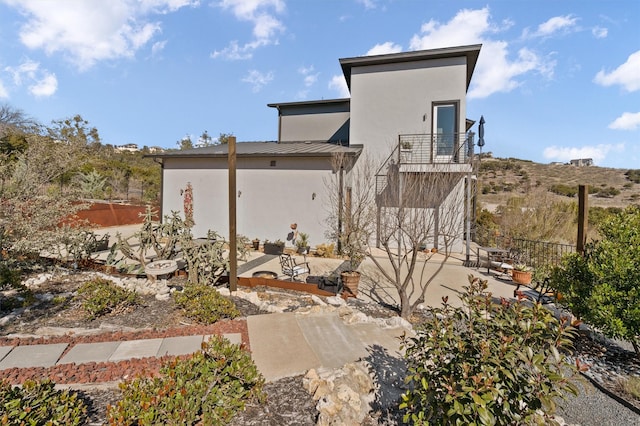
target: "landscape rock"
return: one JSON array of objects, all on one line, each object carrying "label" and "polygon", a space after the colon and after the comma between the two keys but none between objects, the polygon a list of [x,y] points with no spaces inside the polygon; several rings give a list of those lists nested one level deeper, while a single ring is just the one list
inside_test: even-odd
[{"label": "landscape rock", "polygon": [[327,297],[326,300],[327,303],[334,306],[344,306],[346,305],[346,301],[340,297],[336,295],[336,296]]},{"label": "landscape rock", "polygon": [[319,413],[317,424],[321,426],[354,425],[360,425],[371,409],[371,404],[374,399],[374,381],[369,375],[367,366],[361,362],[345,364],[341,369],[332,369],[322,368],[309,370],[303,379],[303,385],[317,402],[316,408]]}]

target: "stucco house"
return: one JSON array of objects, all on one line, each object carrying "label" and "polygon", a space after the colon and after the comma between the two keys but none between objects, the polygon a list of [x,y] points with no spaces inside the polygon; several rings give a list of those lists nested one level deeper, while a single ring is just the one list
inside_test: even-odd
[{"label": "stucco house", "polygon": [[[237,142],[237,195],[237,232],[250,238],[285,240],[293,223],[297,223],[298,230],[309,234],[312,246],[326,241],[327,218],[330,210],[327,180],[334,176],[333,159],[338,153],[356,164],[365,152],[381,165],[377,191],[381,195],[391,183],[389,178],[392,174],[409,177],[417,174],[448,175],[446,195],[441,202],[455,202],[464,213],[465,185],[472,170],[473,136],[469,131],[473,121],[466,120],[466,95],[480,51],[481,45],[468,46],[339,59],[351,98],[268,104],[278,112],[278,142]],[[184,209],[184,191],[189,184],[193,194],[194,236],[204,236],[209,229],[228,235],[228,159],[227,144],[200,148],[151,154],[162,166],[161,210],[163,215]],[[456,249],[461,250],[466,216],[462,213],[454,231],[459,242]],[[434,235],[434,245],[438,243],[438,235]],[[391,207],[388,202],[379,208]]]}]

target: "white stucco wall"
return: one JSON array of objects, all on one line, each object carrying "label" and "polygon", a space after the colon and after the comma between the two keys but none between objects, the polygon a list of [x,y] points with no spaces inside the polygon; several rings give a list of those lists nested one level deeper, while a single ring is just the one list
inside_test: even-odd
[{"label": "white stucco wall", "polygon": [[[292,223],[298,223],[298,231],[308,233],[313,246],[327,241],[324,236],[325,222],[329,209],[325,181],[331,177],[330,158],[259,158],[239,159],[237,165],[237,233],[253,238],[286,241]],[[183,214],[183,198],[180,192],[190,181],[193,188],[195,226],[192,231],[196,237],[205,236],[209,228],[228,238],[228,173],[226,159],[172,159],[168,158],[164,160],[163,199],[163,213],[167,214],[173,209]],[[269,166],[271,159],[276,161],[276,167]]]},{"label": "white stucco wall", "polygon": [[[326,141],[335,138],[336,133],[340,131],[349,119],[349,112],[336,112],[332,113],[325,113],[292,115],[288,115],[280,117],[281,122],[280,141]],[[344,132],[344,134],[337,138],[345,142],[348,140],[348,133]]]},{"label": "white stucco wall", "polygon": [[385,158],[389,155],[391,147],[397,144],[399,134],[425,134],[432,133],[432,102],[453,101],[459,102],[459,112],[460,132],[464,133],[464,118],[466,114],[466,59],[462,57],[391,64],[353,67],[351,78],[351,107],[350,144],[364,144],[366,150]]}]

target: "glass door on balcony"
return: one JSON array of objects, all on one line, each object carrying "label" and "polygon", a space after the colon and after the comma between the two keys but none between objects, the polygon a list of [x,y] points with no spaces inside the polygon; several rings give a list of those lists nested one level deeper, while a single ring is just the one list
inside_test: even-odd
[{"label": "glass door on balcony", "polygon": [[435,145],[434,149],[435,162],[451,161],[454,154],[456,129],[457,106],[454,102],[449,104],[442,104],[434,105],[433,118],[433,132]]}]

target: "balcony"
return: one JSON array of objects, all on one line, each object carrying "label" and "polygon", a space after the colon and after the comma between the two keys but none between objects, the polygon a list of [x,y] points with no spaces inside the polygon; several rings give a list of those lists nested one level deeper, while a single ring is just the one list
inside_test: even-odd
[{"label": "balcony", "polygon": [[441,172],[466,173],[471,171],[474,145],[472,132],[468,134],[415,134],[399,135],[398,144],[388,160],[398,164],[400,172]]}]

